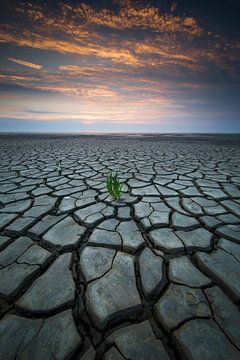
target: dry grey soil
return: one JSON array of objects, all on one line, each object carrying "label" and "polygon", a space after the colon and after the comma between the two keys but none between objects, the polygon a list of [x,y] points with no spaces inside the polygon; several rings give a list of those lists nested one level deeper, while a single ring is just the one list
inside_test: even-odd
[{"label": "dry grey soil", "polygon": [[[179,135],[175,136],[152,135],[138,136],[2,135],[0,139],[0,360],[23,359],[36,360],[61,359],[147,360],[164,359],[225,360],[240,359],[240,176],[240,136]],[[123,193],[121,201],[114,201],[106,192],[106,175],[119,167]],[[62,160],[62,170],[56,170],[56,160]]]}]

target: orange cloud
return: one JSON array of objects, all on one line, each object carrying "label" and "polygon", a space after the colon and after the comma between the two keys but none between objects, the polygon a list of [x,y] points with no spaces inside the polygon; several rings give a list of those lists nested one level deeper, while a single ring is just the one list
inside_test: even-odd
[{"label": "orange cloud", "polygon": [[40,79],[35,77],[23,75],[13,74],[0,74],[0,80],[1,78],[4,79],[12,80],[16,81],[25,82],[39,81]]},{"label": "orange cloud", "polygon": [[143,54],[155,54],[160,56],[164,58],[180,60],[184,60],[192,62],[196,62],[196,61],[192,56],[181,54],[175,54],[170,51],[163,51],[159,45],[159,47],[145,42],[140,42],[142,43],[136,43],[135,48],[136,53]]},{"label": "orange cloud", "polygon": [[14,58],[9,58],[11,57],[7,58],[8,60],[21,65],[32,68],[33,69],[41,69],[42,67],[42,65],[40,65],[30,62],[27,61]]},{"label": "orange cloud", "polygon": [[[29,71],[25,71],[20,74],[11,72],[0,74],[2,79],[30,89],[40,90],[54,94],[60,94],[92,106],[101,102],[109,106],[110,104],[121,107],[126,103],[129,110],[135,107],[134,116],[143,108],[163,107],[173,108],[176,104],[174,97],[178,97],[182,93],[188,93],[190,98],[193,92],[203,88],[206,84],[196,84],[191,76],[197,74],[208,75],[213,66],[235,77],[234,70],[229,61],[230,57],[236,58],[239,47],[239,42],[223,42],[223,38],[215,36],[214,41],[209,46],[209,34],[199,27],[197,20],[191,17],[162,13],[156,8],[151,6],[145,7],[137,5],[135,1],[119,1],[120,7],[118,11],[103,9],[99,10],[85,4],[73,6],[62,3],[59,11],[52,13],[48,11],[46,3],[40,6],[28,4],[24,5],[18,5],[17,10],[21,16],[20,27],[7,25],[0,26],[0,42],[49,52],[53,51],[66,55],[72,55],[70,63],[64,64],[70,58],[59,56],[64,65],[57,64],[55,70],[34,72],[30,73],[31,68],[41,70],[41,65],[36,64],[13,58],[9,60],[28,67]],[[136,39],[136,32],[128,29],[143,30],[142,40]],[[22,27],[22,18],[26,20],[32,25],[28,29]],[[109,28],[107,33],[101,29],[101,25]],[[199,42],[194,41],[201,35]],[[169,81],[163,81],[168,76]],[[146,33],[146,29],[153,30]]]},{"label": "orange cloud", "polygon": [[[72,41],[61,40],[30,32],[26,30],[20,35],[16,35],[15,33],[5,32],[2,30],[0,33],[0,42],[11,43],[23,47],[27,47],[51,51],[56,51],[65,54],[75,54],[87,57],[93,57],[108,60],[115,64],[133,67],[163,67],[171,65],[179,65],[194,71],[200,71],[205,70],[205,67],[197,62],[193,56],[182,54],[181,53],[175,54],[166,47],[166,50],[162,50],[161,44],[151,45],[153,44],[147,42],[137,43],[133,40],[128,40],[127,42],[119,43],[119,47],[114,48],[109,45],[100,45],[92,43],[80,43]],[[146,53],[148,57],[143,57]],[[118,72],[122,72],[121,68]]]},{"label": "orange cloud", "polygon": [[161,32],[186,33],[193,36],[199,36],[203,31],[194,18],[190,17],[183,17],[160,13],[159,9],[151,6],[144,7],[142,6],[137,6],[132,2],[127,2],[124,7],[123,5],[117,14],[110,10],[104,9],[98,10],[88,5],[83,3],[75,7],[67,7],[67,11],[72,12],[79,18],[92,25],[103,26],[118,30],[135,28],[150,29],[157,32]]},{"label": "orange cloud", "polygon": [[[150,29],[156,32],[160,32],[185,33],[192,36],[198,36],[202,34],[203,30],[198,24],[196,20],[192,17],[181,16],[175,16],[171,14],[161,13],[158,8],[151,6],[136,5],[133,1],[124,1],[117,12],[112,11],[105,8],[100,10],[84,3],[74,6],[68,4],[60,3],[61,11],[59,15],[54,15],[48,12],[46,6],[33,5],[30,3],[23,5],[17,5],[16,10],[34,21],[44,24],[50,28],[63,30],[69,34],[73,34],[78,37],[85,37],[90,35],[89,26],[103,26],[119,30],[137,28],[146,29]],[[171,11],[176,11],[176,3],[172,3]]]},{"label": "orange cloud", "polygon": [[141,66],[141,63],[137,57],[132,54],[128,49],[124,49],[112,48],[101,46],[97,44],[80,44],[75,42],[63,40],[58,40],[54,38],[45,36],[30,32],[26,30],[20,35],[19,35],[1,30],[0,33],[0,42],[5,43],[12,43],[19,46],[45,50],[56,51],[60,53],[67,54],[65,53],[76,54],[86,56],[95,56],[100,58],[107,59],[120,64],[125,64],[131,66]]},{"label": "orange cloud", "polygon": [[[186,70],[193,72],[206,73],[213,64],[233,76],[234,70],[229,61],[235,61],[239,55],[237,53],[240,44],[232,42],[227,43],[222,37],[210,33],[202,29],[195,18],[188,16],[176,16],[170,13],[162,13],[159,9],[152,6],[145,7],[138,2],[127,0],[116,1],[120,7],[116,12],[105,8],[101,9],[82,3],[76,6],[60,3],[58,11],[53,13],[49,9],[47,4],[37,5],[29,3],[17,4],[15,10],[20,13],[22,18],[32,22],[30,31],[21,27],[21,32],[16,26],[2,25],[0,29],[0,42],[14,44],[18,46],[50,51],[55,51],[62,54],[69,54],[78,55],[101,63],[104,68],[111,67],[110,72],[129,72],[128,68],[149,69],[155,69],[162,73],[169,73],[173,76],[179,76]],[[136,28],[140,31],[150,30],[142,41],[136,40],[136,35],[122,31]],[[102,26],[109,28],[107,35],[98,27]],[[193,42],[201,35],[201,40],[198,44]],[[78,69],[78,75],[84,75],[82,70]],[[172,5],[172,13],[176,6],[175,1]],[[210,45],[209,38],[211,38],[211,47]],[[62,67],[61,71],[66,71]]]},{"label": "orange cloud", "polygon": [[[53,12],[47,2],[37,5],[26,2],[17,2],[13,25],[0,25],[0,43],[13,45],[29,52],[34,48],[45,54],[50,66],[43,69],[41,65],[12,57],[7,59],[24,67],[20,72],[16,69],[3,66],[0,70],[0,82],[10,84],[14,93],[14,85],[29,91],[15,91],[21,98],[7,97],[4,90],[0,100],[2,107],[0,118],[9,118],[42,121],[59,121],[70,120],[86,124],[105,123],[127,123],[155,124],[182,117],[188,119],[199,110],[199,104],[205,104],[208,99],[202,98],[202,89],[206,89],[206,93],[216,89],[210,84],[214,78],[211,73],[226,73],[236,78],[233,63],[239,56],[239,41],[233,41],[203,29],[194,16],[176,16],[176,2],[169,2],[169,12],[165,13],[153,6],[142,6],[143,2],[131,0],[116,0],[117,6],[114,11],[104,8],[100,1],[97,8],[80,2],[77,6],[61,3]],[[208,106],[203,106],[202,114]],[[57,62],[54,68],[53,59]]]}]

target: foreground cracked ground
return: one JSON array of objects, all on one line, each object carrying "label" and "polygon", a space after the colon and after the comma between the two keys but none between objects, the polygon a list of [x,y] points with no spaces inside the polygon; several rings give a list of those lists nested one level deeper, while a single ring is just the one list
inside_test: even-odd
[{"label": "foreground cracked ground", "polygon": [[[22,359],[141,360],[170,359],[223,360],[240,359],[240,138],[236,136],[145,136],[141,137],[101,136],[0,136],[0,360]],[[123,194],[120,201],[114,201],[106,192],[106,176],[118,168],[120,172],[120,180],[123,184]],[[62,160],[62,171],[56,169],[56,160]]]}]

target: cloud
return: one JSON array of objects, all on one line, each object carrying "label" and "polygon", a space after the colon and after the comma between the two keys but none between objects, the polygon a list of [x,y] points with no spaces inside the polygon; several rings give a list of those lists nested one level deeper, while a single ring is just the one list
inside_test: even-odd
[{"label": "cloud", "polygon": [[59,114],[64,115],[62,114],[67,114],[65,111],[65,113],[61,111],[62,112],[58,111],[50,111],[34,110],[27,110],[29,109],[25,110],[27,112],[25,113],[38,114]]},{"label": "cloud", "polygon": [[141,66],[141,63],[138,58],[127,49],[114,48],[103,46],[96,44],[80,44],[76,42],[64,40],[59,40],[55,38],[46,36],[31,32],[27,30],[23,31],[21,35],[15,33],[5,32],[4,30],[0,31],[0,42],[5,43],[12,43],[18,46],[51,51],[56,51],[63,54],[76,54],[84,56],[94,56],[99,58],[111,60],[113,62],[121,64],[125,64],[131,66]]},{"label": "cloud", "polygon": [[16,100],[7,95],[1,103],[6,104],[1,116],[6,118],[11,112],[11,117],[31,120],[35,117],[40,121],[62,121],[67,119],[88,124],[101,123],[158,123],[175,118],[189,118],[197,113],[206,114],[209,108],[208,94],[214,93],[217,87],[230,79],[233,84],[237,77],[235,62],[239,55],[239,42],[228,39],[200,26],[197,17],[176,14],[177,10],[175,1],[167,13],[152,6],[145,6],[143,1],[117,0],[115,6],[110,9],[101,4],[96,7],[81,3],[75,6],[62,3],[54,10],[45,1],[40,5],[18,2],[14,14],[14,22],[0,25],[0,43],[7,53],[11,44],[11,52],[17,50],[32,56],[39,54],[46,58],[44,69],[40,65],[11,57],[7,59],[25,67],[20,71],[16,68],[3,66],[0,70],[0,83],[6,93],[6,83],[13,93],[21,94],[23,99]]},{"label": "cloud", "polygon": [[[203,29],[199,24],[197,18],[190,16],[181,16],[164,12],[153,6],[144,6],[143,3],[126,0],[117,2],[118,7],[114,11],[106,8],[98,8],[82,3],[75,6],[59,2],[58,8],[53,10],[45,3],[39,5],[28,3],[15,5],[16,19],[15,25],[1,25],[0,30],[0,42],[13,44],[20,47],[27,47],[31,49],[38,49],[49,53],[53,51],[60,54],[79,55],[81,60],[84,58],[89,62],[101,63],[101,67],[108,68],[112,73],[114,67],[119,73],[127,70],[122,67],[131,68],[158,70],[159,74],[169,74],[176,77],[186,75],[186,71],[205,74],[209,72],[213,75],[213,66],[235,78],[234,63],[239,58],[239,42],[228,41],[217,34]],[[172,11],[176,9],[176,3],[172,2]]]},{"label": "cloud", "polygon": [[[198,24],[196,18],[184,16],[179,16],[161,12],[158,7],[140,5],[132,1],[125,1],[120,3],[119,11],[113,11],[105,8],[101,9],[96,8],[85,3],[81,3],[75,6],[63,3],[60,3],[60,8],[57,16],[49,12],[46,6],[35,5],[28,3],[21,5],[17,5],[15,9],[22,14],[35,22],[41,23],[50,28],[64,30],[66,33],[73,34],[78,37],[90,37],[89,26],[102,26],[114,29],[121,30],[137,28],[145,29],[149,29],[160,33],[164,32],[181,33],[185,33],[192,36],[198,36],[202,34],[203,30]],[[173,3],[171,10],[176,9],[176,3]]]},{"label": "cloud", "polygon": [[[25,30],[19,35],[15,31],[7,32],[2,29],[0,32],[0,42],[5,43],[11,43],[21,47],[26,47],[48,51],[55,51],[62,54],[67,54],[80,55],[83,57],[101,59],[109,61],[113,64],[120,66],[122,65],[134,68],[156,68],[160,70],[165,68],[169,72],[170,66],[179,66],[189,70],[201,72],[207,70],[206,60],[222,66],[225,63],[224,54],[220,54],[216,51],[212,51],[209,49],[190,48],[186,54],[185,45],[175,43],[174,47],[179,53],[172,52],[173,44],[167,42],[163,43],[162,39],[156,38],[154,44],[152,40],[137,42],[133,39],[125,41],[126,40],[119,41],[118,45],[113,47],[110,41],[106,44],[98,44],[87,42],[80,43],[75,41],[61,40],[45,35],[41,35]],[[177,70],[172,67],[172,74]],[[109,67],[109,62],[104,65]],[[119,73],[123,70],[120,68]],[[227,71],[227,66],[224,67]]]},{"label": "cloud", "polygon": [[203,31],[196,21],[193,17],[179,16],[174,16],[166,13],[162,14],[159,9],[152,6],[136,6],[131,2],[125,6],[120,8],[119,12],[117,14],[110,10],[105,9],[97,10],[89,5],[83,3],[75,7],[71,7],[71,11],[78,17],[86,20],[89,24],[99,26],[105,26],[110,28],[119,30],[136,28],[149,29],[158,32],[186,33],[193,36],[199,36]]},{"label": "cloud", "polygon": [[19,73],[0,73],[0,79],[6,79],[15,81],[24,82],[36,82],[40,80],[39,78],[27,75],[28,74],[19,75]]},{"label": "cloud", "polygon": [[42,67],[42,65],[37,64],[23,60],[8,57],[7,59],[10,61],[18,64],[21,65],[34,69],[41,69]]}]

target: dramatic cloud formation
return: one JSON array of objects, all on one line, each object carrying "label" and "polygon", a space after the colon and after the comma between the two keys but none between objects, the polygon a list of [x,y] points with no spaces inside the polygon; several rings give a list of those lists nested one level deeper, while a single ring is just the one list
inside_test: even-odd
[{"label": "dramatic cloud formation", "polygon": [[[0,102],[1,106],[0,129],[4,118],[11,124],[11,120],[28,120],[28,124],[34,131],[34,122],[44,123],[44,129],[51,130],[58,129],[57,124],[65,122],[67,130],[73,130],[78,123],[78,130],[94,126],[101,130],[118,131],[118,125],[124,124],[123,130],[135,130],[176,131],[218,131],[218,122],[221,131],[224,118],[231,122],[233,131],[240,129],[237,121],[240,112],[238,95],[239,89],[240,71],[239,67],[240,47],[239,32],[229,33],[231,26],[228,22],[226,13],[219,11],[219,16],[224,16],[225,26],[221,27],[221,22],[214,23],[210,10],[208,20],[203,14],[202,6],[196,4],[185,9],[176,1],[150,1],[118,0],[116,1],[93,2],[60,1],[53,6],[47,2],[10,1],[9,6],[2,4],[0,31],[0,43],[2,56],[0,64]],[[212,9],[213,15],[220,6]],[[233,6],[231,12],[237,10]],[[73,128],[68,125],[74,123]]]}]

